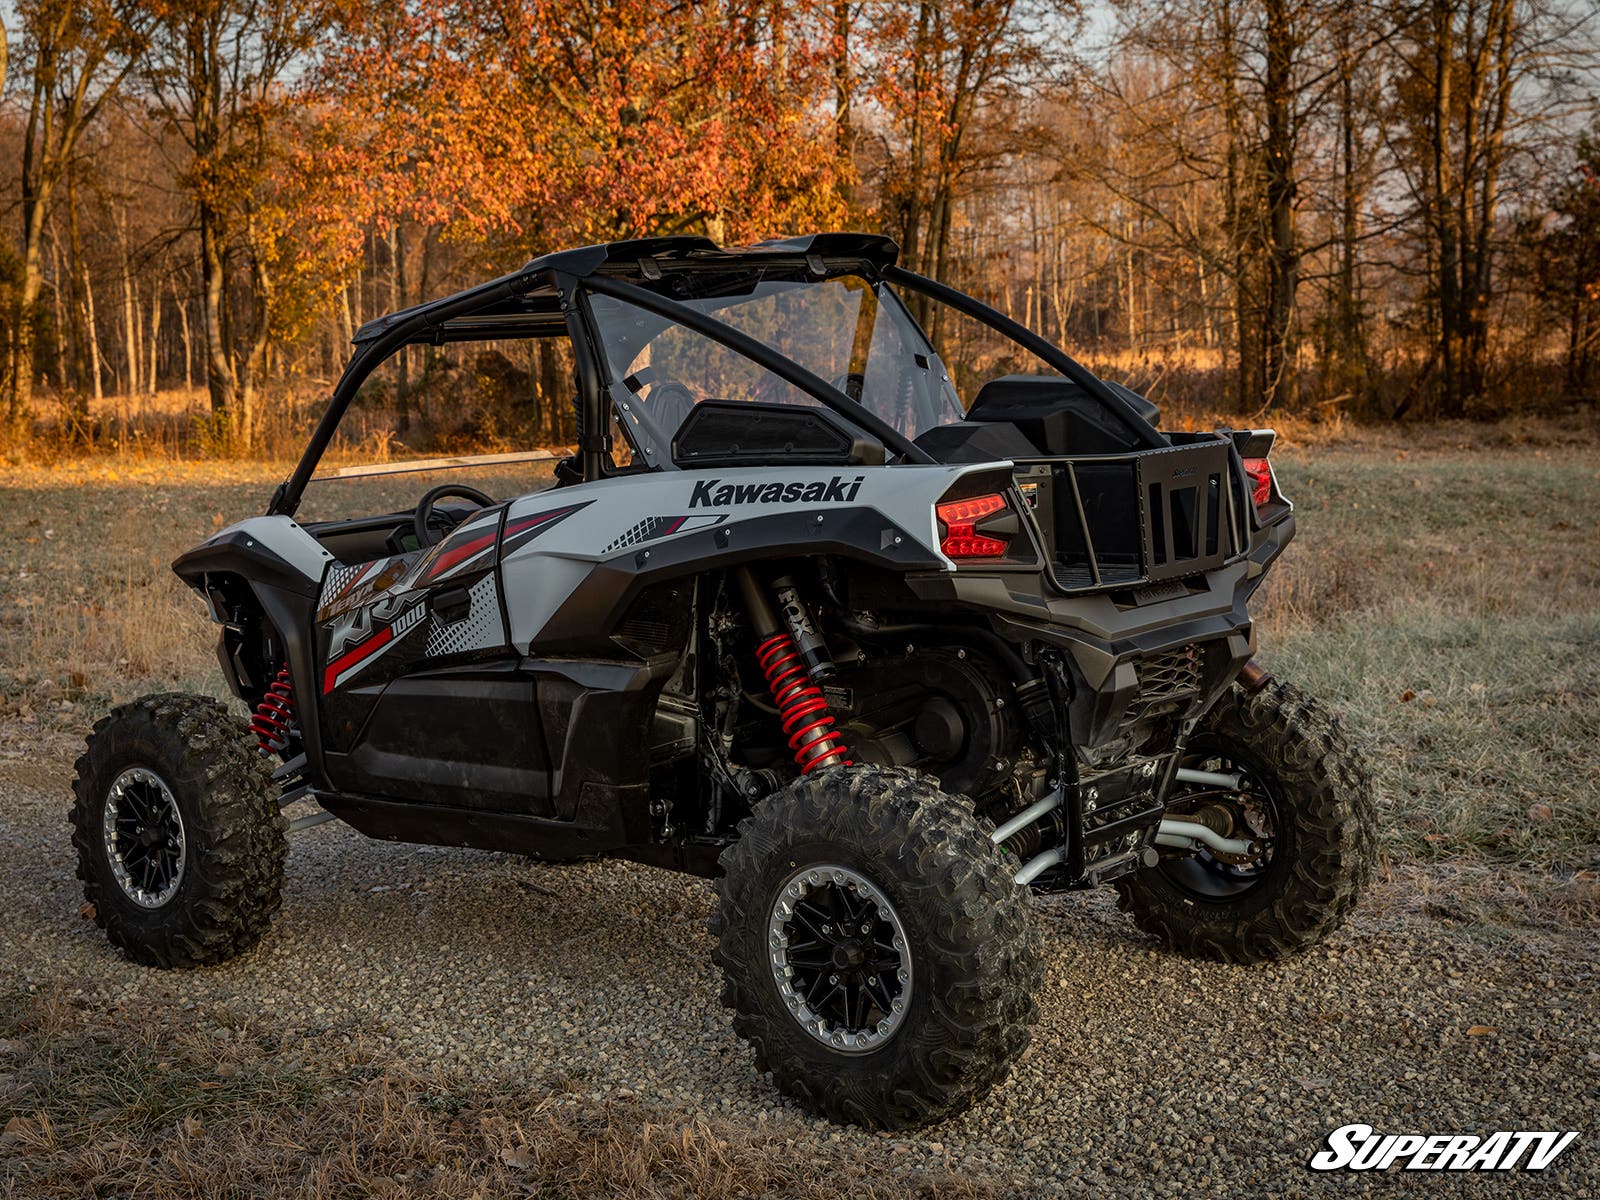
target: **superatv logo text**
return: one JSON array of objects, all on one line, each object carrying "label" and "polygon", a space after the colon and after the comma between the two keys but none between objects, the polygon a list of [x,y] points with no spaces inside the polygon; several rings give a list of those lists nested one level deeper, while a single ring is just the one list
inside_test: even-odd
[{"label": "superatv logo text", "polygon": [[864,481],[863,475],[849,479],[836,475],[826,481],[810,481],[727,484],[716,478],[695,482],[689,504],[689,508],[761,503],[844,503],[854,501]]},{"label": "superatv logo text", "polygon": [[1385,1170],[1399,1162],[1407,1171],[1544,1170],[1578,1136],[1576,1132],[1534,1131],[1502,1131],[1481,1136],[1464,1134],[1380,1134],[1367,1124],[1351,1124],[1339,1128],[1327,1135],[1326,1149],[1312,1156],[1309,1165],[1315,1171],[1354,1170]]}]

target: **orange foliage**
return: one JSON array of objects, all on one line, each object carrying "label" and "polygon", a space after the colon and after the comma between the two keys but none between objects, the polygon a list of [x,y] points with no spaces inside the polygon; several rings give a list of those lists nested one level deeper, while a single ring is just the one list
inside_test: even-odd
[{"label": "orange foliage", "polygon": [[531,251],[577,242],[696,232],[735,242],[782,229],[829,226],[844,216],[833,156],[823,134],[829,115],[795,99],[813,96],[827,49],[806,7],[783,6],[780,26],[771,24],[772,5],[739,0],[727,5],[666,5],[639,0],[607,4],[551,0],[416,0],[407,7],[354,2],[307,93],[324,106],[327,134],[313,150],[320,173],[343,186],[325,199],[326,213],[359,236],[364,221],[403,218],[468,238],[512,241]]}]

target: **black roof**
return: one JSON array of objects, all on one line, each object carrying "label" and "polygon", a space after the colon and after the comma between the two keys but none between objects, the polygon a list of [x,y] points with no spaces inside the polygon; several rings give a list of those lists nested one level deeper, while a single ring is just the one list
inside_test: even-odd
[{"label": "black roof", "polygon": [[755,269],[786,259],[813,263],[819,275],[838,269],[841,260],[879,271],[895,264],[900,249],[891,238],[866,233],[832,232],[763,241],[749,246],[722,247],[704,237],[679,236],[611,242],[558,251],[535,258],[516,271],[465,290],[375,318],[363,324],[353,336],[357,344],[371,342],[400,323],[414,323],[441,341],[493,337],[496,327],[515,323],[523,333],[544,320],[555,334],[563,320],[552,279],[557,274],[580,278],[598,274],[623,278],[649,289],[662,278],[662,268],[693,264],[732,268],[747,265]]}]

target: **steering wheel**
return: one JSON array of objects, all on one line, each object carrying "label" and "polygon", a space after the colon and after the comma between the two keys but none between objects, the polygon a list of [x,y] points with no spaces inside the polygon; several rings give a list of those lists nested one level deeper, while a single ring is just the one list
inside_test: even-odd
[{"label": "steering wheel", "polygon": [[420,498],[414,513],[414,528],[420,548],[428,548],[443,540],[450,533],[448,528],[441,529],[433,525],[434,508],[438,500],[450,495],[469,500],[484,508],[497,503],[494,499],[480,490],[462,484],[448,483],[433,487]]}]

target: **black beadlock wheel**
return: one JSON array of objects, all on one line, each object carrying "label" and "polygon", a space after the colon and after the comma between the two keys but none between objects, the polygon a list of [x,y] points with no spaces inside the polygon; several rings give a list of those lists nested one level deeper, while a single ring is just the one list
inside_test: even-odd
[{"label": "black beadlock wheel", "polygon": [[1234,835],[1259,840],[1265,849],[1255,860],[1230,859],[1203,850],[1190,857],[1168,859],[1116,882],[1120,905],[1143,930],[1185,954],[1222,961],[1255,962],[1274,960],[1322,941],[1343,923],[1369,882],[1375,856],[1375,805],[1369,771],[1336,717],[1290,684],[1274,681],[1253,696],[1236,687],[1219,701],[1192,738],[1186,763],[1235,777],[1243,784],[1236,796],[1228,797],[1245,829]]},{"label": "black beadlock wheel", "polygon": [[965,799],[944,794],[931,778],[905,769],[858,766],[829,769],[801,779],[760,802],[722,858],[715,958],[725,975],[723,1002],[734,1011],[733,1025],[779,1088],[817,1115],[874,1129],[906,1128],[949,1116],[966,1108],[1003,1079],[1028,1042],[1043,965],[1033,939],[1031,897],[984,833]]},{"label": "black beadlock wheel", "polygon": [[110,941],[139,963],[163,967],[190,967],[218,963],[253,946],[269,926],[279,905],[287,847],[286,828],[270,783],[270,767],[258,753],[243,722],[212,698],[183,694],[148,696],[116,708],[96,724],[76,765],[75,802],[69,814],[84,894]]}]

